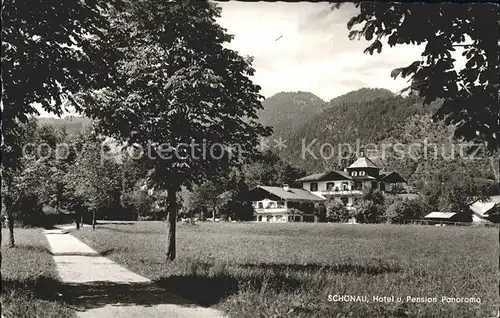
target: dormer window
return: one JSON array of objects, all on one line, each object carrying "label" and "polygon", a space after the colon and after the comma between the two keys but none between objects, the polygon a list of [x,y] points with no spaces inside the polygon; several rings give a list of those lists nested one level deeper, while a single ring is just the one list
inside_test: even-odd
[{"label": "dormer window", "polygon": [[310,191],[318,191],[318,183],[310,183]]},{"label": "dormer window", "polygon": [[359,174],[359,176],[365,176],[365,171],[360,171]]},{"label": "dormer window", "polygon": [[351,175],[353,176],[357,176],[357,171],[352,171]]}]

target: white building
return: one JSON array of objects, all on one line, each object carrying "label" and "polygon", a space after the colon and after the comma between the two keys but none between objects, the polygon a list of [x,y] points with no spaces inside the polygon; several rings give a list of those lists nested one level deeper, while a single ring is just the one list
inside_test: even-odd
[{"label": "white building", "polygon": [[342,171],[330,171],[322,173],[315,173],[302,178],[297,181],[302,183],[303,189],[323,198],[333,198],[343,202],[348,209],[352,208],[357,199],[363,195],[364,191],[372,189],[377,189],[383,192],[390,192],[397,193],[407,188],[407,183],[396,171],[387,172],[383,172],[375,160],[362,156],[351,165]]},{"label": "white building", "polygon": [[250,195],[253,205],[255,211],[254,220],[258,222],[271,222],[275,223],[298,222],[318,222],[318,216],[314,213],[318,205],[326,200],[325,199],[310,192],[302,189],[290,188],[286,185],[282,187],[259,186],[251,191]]}]

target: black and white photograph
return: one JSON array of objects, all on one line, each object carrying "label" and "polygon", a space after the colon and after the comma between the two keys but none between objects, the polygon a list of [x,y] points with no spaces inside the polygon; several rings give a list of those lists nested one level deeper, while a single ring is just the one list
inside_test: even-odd
[{"label": "black and white photograph", "polygon": [[1,111],[1,318],[183,318],[464,317],[500,318],[500,24],[499,5],[493,2],[375,2],[124,0],[2,0]]}]

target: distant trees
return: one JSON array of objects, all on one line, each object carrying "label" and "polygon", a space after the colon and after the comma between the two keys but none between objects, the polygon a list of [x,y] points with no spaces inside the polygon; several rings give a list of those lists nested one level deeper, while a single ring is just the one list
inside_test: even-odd
[{"label": "distant trees", "polygon": [[291,185],[296,184],[296,180],[304,176],[305,176],[305,171],[294,167],[281,159],[278,155],[269,150],[256,155],[252,163],[248,164],[243,167],[243,170],[245,181],[249,188],[253,188],[258,185],[281,186],[285,184]]},{"label": "distant trees", "polygon": [[491,195],[491,184],[487,181],[475,178],[464,173],[457,168],[456,170],[443,173],[437,173],[433,176],[422,190],[431,209],[438,211],[446,211],[468,213],[471,204],[478,200],[484,200]]},{"label": "distant trees", "polygon": [[390,223],[402,223],[406,220],[414,220],[423,218],[430,211],[426,204],[421,198],[411,199],[403,199],[395,196],[393,197],[386,198],[384,209],[382,217],[383,221]]}]

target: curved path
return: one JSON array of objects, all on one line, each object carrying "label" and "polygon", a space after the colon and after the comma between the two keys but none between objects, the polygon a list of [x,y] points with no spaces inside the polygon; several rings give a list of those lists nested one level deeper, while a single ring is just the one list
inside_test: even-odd
[{"label": "curved path", "polygon": [[124,317],[159,318],[167,317],[212,318],[225,317],[220,311],[210,308],[206,308],[191,304],[186,300],[178,296],[170,294],[161,288],[155,286],[151,280],[132,272],[109,259],[100,255],[87,245],[68,233],[69,227],[45,231],[62,284],[64,295],[60,296],[77,311],[77,317],[88,318]]}]

